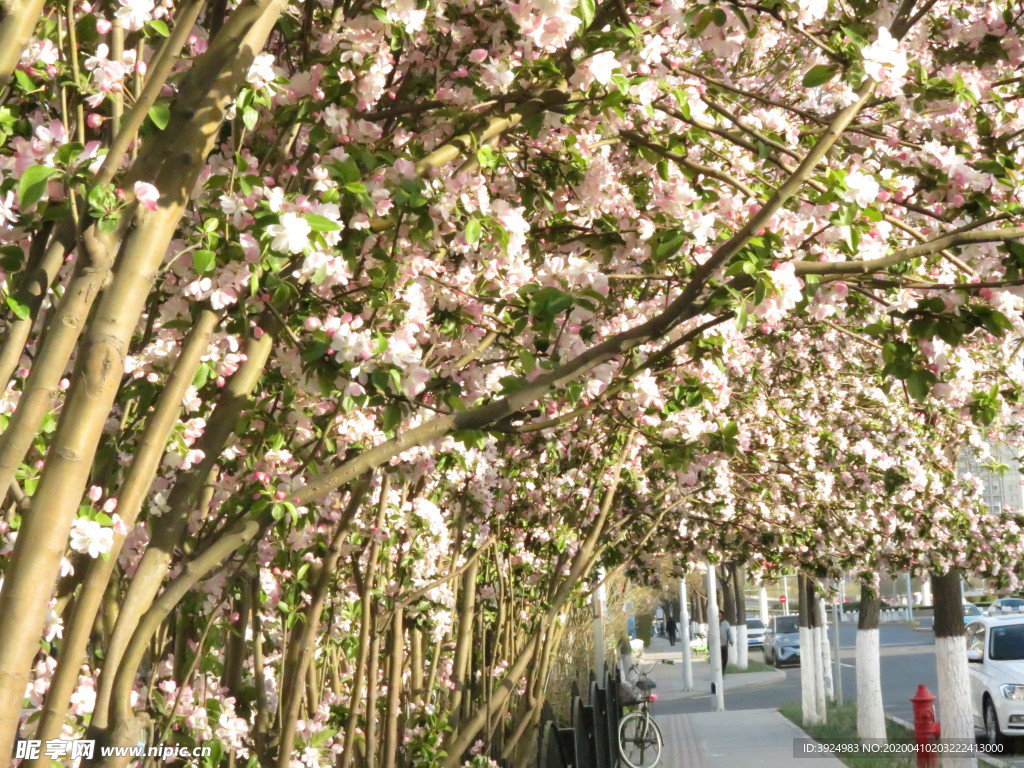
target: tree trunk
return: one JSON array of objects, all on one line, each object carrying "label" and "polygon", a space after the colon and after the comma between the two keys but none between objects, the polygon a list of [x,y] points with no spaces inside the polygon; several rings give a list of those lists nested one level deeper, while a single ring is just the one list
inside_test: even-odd
[{"label": "tree trunk", "polygon": [[92,726],[99,731],[107,726],[111,692],[118,665],[142,615],[150,608],[171,566],[172,556],[184,538],[189,520],[198,507],[204,488],[212,488],[211,478],[222,453],[247,405],[273,347],[274,333],[266,332],[258,339],[250,337],[245,346],[245,360],[222,390],[202,435],[193,446],[203,453],[203,458],[192,468],[177,477],[168,499],[169,508],[158,520],[152,521],[152,536],[123,600],[121,613],[112,637],[106,648],[106,658],[97,688],[96,706]]},{"label": "tree trunk", "polygon": [[[722,565],[718,571],[720,578],[718,583],[720,599],[719,609],[724,613],[724,618],[730,625],[734,638],[736,633],[736,611],[734,581],[734,575],[730,562]],[[735,643],[727,643],[727,664],[735,666],[737,659],[737,648]]]},{"label": "tree trunk", "polygon": [[725,564],[718,570],[719,578],[718,585],[720,589],[721,600],[720,609],[731,626],[737,626],[734,580],[735,575],[731,564]]},{"label": "tree trunk", "polygon": [[717,578],[717,569],[710,567],[707,574],[707,601],[708,623],[707,640],[712,680],[712,711],[721,711],[725,710],[724,699],[724,669],[722,665],[721,650],[722,641],[720,623],[718,615],[717,595],[718,591]]},{"label": "tree trunk", "polygon": [[[188,337],[152,413],[126,479],[118,495],[118,512],[127,527],[133,526],[165,450],[168,438],[181,412],[184,394],[193,380],[202,356],[206,354],[211,336],[219,319],[219,314],[203,310]],[[98,558],[89,563],[87,574],[74,604],[73,610],[62,640],[57,667],[48,690],[36,738],[44,742],[58,737],[63,726],[70,700],[86,655],[88,640],[108,582],[116,564],[125,536],[115,532],[112,548],[108,558]],[[32,766],[41,766],[42,756]]]},{"label": "tree trunk", "polygon": [[733,567],[733,584],[735,599],[736,629],[736,665],[738,669],[745,670],[748,666],[748,633],[746,621],[746,608],[745,591],[746,573],[743,565],[736,563]]},{"label": "tree trunk", "polygon": [[[938,716],[942,724],[942,738],[974,742],[975,736],[964,627],[959,571],[954,569],[943,575],[933,574],[931,578],[934,603],[934,620],[939,709]],[[956,756],[955,760],[951,757],[943,755],[940,760],[943,766],[977,766],[976,757]]]},{"label": "tree trunk", "polygon": [[402,671],[404,664],[404,616],[402,607],[398,606],[395,610],[391,628],[391,645],[390,652],[387,702],[384,723],[384,743],[382,753],[381,768],[396,768],[399,740],[400,696],[402,688]]},{"label": "tree trunk", "polygon": [[[358,512],[371,483],[371,473],[367,473],[352,489],[346,508],[337,523],[327,550],[310,591],[311,595],[304,614],[304,621],[296,625],[285,661],[281,692],[282,720],[279,728],[280,742],[277,766],[281,768],[289,767],[307,670],[311,666],[324,605],[328,600],[342,548],[348,537],[350,525]],[[381,486],[381,497],[386,500],[390,484],[386,479]]]},{"label": "tree trunk", "polygon": [[828,628],[829,624],[827,607],[824,597],[820,597],[818,605],[821,624],[821,666],[824,691],[827,701],[834,702],[835,696],[832,669],[832,660],[831,645]]},{"label": "tree trunk", "polygon": [[800,655],[801,659],[800,670],[802,717],[804,727],[824,722],[817,705],[814,655],[813,624],[815,610],[814,605],[814,591],[813,582],[804,575],[798,574]]},{"label": "tree trunk", "polygon": [[886,724],[880,676],[880,655],[879,622],[880,600],[874,588],[867,584],[862,584],[856,644],[857,733],[860,740],[886,739]]},{"label": "tree trunk", "polygon": [[[808,602],[811,613],[811,634],[814,645],[812,659],[814,671],[814,678],[816,709],[821,722],[825,722],[827,718],[826,696],[824,680],[823,657],[823,646],[824,642],[822,612],[820,608],[820,600],[814,580],[808,579],[809,589]],[[802,655],[802,665],[806,657]]]}]

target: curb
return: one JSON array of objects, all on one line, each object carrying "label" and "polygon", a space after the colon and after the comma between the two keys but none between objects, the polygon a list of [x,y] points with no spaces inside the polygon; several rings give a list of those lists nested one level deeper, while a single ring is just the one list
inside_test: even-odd
[{"label": "curb", "polygon": [[[725,677],[724,682],[724,690],[726,695],[736,691],[764,686],[773,685],[786,680],[786,673],[782,670],[770,670],[770,672],[748,673],[734,673]],[[695,681],[694,688],[689,691],[677,691],[680,698],[686,699],[710,695],[710,680]],[[765,675],[759,679],[743,680],[749,678],[754,675]]]},{"label": "curb", "polygon": [[[786,672],[780,669],[774,669],[769,672],[749,673],[734,673],[726,678],[726,682],[731,683],[726,690],[736,690],[778,683],[786,680]],[[772,675],[769,677],[737,685],[737,680],[742,682],[744,678],[757,674],[762,675]]]},{"label": "curb", "polygon": [[[978,757],[979,764],[991,766],[994,768],[1014,768],[1014,766],[1007,762],[987,754],[979,754]],[[913,723],[892,715],[886,715],[886,719],[912,732],[914,731]]]}]

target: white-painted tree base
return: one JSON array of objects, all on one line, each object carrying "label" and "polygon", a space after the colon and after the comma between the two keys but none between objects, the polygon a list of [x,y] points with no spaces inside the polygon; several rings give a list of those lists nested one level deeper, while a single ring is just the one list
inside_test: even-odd
[{"label": "white-painted tree base", "polygon": [[820,614],[823,618],[823,625],[821,629],[821,658],[823,677],[824,692],[826,697],[829,702],[835,702],[835,691],[833,678],[832,651],[828,628],[826,605],[824,598],[821,598],[819,604],[820,610]]},{"label": "white-painted tree base", "polygon": [[823,721],[817,709],[817,703],[815,691],[815,671],[812,630],[810,628],[801,626],[799,632],[800,636],[801,658],[800,672],[801,692],[802,717],[803,725],[808,726],[818,724]]},{"label": "white-painted tree base", "polygon": [[823,656],[823,628],[819,626],[811,629],[813,642],[814,681],[815,689],[816,709],[821,722],[826,722],[827,717],[826,702],[826,695],[824,679]]},{"label": "white-painted tree base", "polygon": [[886,739],[886,726],[880,674],[880,648],[879,629],[858,629],[856,643],[857,726],[857,731],[859,739]]},{"label": "white-painted tree base", "polygon": [[[950,637],[936,637],[935,645],[938,688],[938,697],[940,704],[938,716],[942,724],[942,738],[969,741],[973,742],[975,737],[965,636],[959,635]],[[940,756],[940,765],[961,768],[977,768],[977,758]]]},{"label": "white-painted tree base", "polygon": [[746,623],[737,626],[736,639],[736,667],[744,671],[748,666],[748,631]]}]

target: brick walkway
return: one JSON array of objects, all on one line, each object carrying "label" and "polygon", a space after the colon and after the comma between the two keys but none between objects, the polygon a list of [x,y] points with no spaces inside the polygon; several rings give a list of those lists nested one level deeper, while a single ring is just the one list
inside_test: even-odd
[{"label": "brick walkway", "polygon": [[[679,644],[672,649],[664,639],[656,638],[645,656],[647,660],[671,658],[678,663],[671,665],[656,665],[651,674],[657,685],[658,700],[653,710],[666,742],[659,768],[778,768],[795,765],[799,768],[844,768],[837,758],[794,758],[794,739],[807,737],[805,733],[774,709],[742,710],[693,714],[659,714],[659,707],[674,699],[707,693],[710,677],[707,664],[694,664],[694,691],[686,692],[682,690],[681,654]],[[778,682],[780,673],[774,671],[729,675],[725,682],[727,692],[748,687]]]}]

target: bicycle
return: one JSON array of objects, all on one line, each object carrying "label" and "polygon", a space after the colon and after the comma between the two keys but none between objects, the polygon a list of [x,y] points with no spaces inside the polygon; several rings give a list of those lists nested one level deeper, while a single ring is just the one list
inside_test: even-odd
[{"label": "bicycle", "polygon": [[660,760],[664,741],[660,730],[651,713],[650,705],[657,697],[651,692],[657,685],[648,677],[656,663],[672,664],[673,660],[663,659],[651,663],[647,668],[642,668],[637,662],[631,666],[630,671],[636,675],[635,687],[639,694],[634,702],[637,706],[637,710],[626,714],[619,723],[618,736],[618,745],[621,758],[629,768],[655,768]]}]

